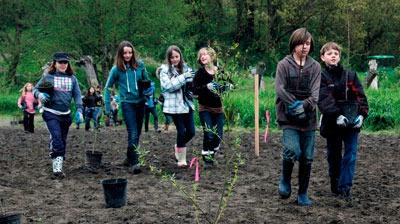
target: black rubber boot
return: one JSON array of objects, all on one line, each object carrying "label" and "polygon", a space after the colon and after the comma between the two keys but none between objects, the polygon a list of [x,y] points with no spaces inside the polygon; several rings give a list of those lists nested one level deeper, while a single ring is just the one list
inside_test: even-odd
[{"label": "black rubber boot", "polygon": [[301,164],[300,162],[299,169],[299,180],[298,197],[297,201],[299,206],[311,206],[312,204],[308,197],[307,192],[307,191],[309,184],[311,169],[311,164]]},{"label": "black rubber boot", "polygon": [[137,174],[141,173],[141,170],[139,162],[139,156],[137,152],[135,147],[131,146],[130,145],[127,149],[127,157],[126,161],[124,161],[125,164],[129,164],[130,167],[131,165],[131,170],[133,174]]},{"label": "black rubber boot", "polygon": [[331,192],[336,195],[339,195],[340,191],[339,193],[338,186],[338,178],[334,177],[330,177],[330,182]]},{"label": "black rubber boot", "polygon": [[291,193],[291,177],[293,169],[294,163],[292,162],[287,161],[283,160],[282,163],[282,173],[280,178],[279,187],[279,194],[282,199],[286,199],[290,197]]}]

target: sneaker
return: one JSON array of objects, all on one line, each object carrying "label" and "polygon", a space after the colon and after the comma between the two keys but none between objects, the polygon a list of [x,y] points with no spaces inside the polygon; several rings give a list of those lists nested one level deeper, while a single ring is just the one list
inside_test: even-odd
[{"label": "sneaker", "polygon": [[141,164],[136,164],[132,166],[131,169],[132,173],[134,174],[138,174],[142,172],[140,165]]},{"label": "sneaker", "polygon": [[342,199],[343,199],[347,202],[351,202],[353,200],[352,196],[350,192],[350,190],[342,190],[340,194]]},{"label": "sneaker", "polygon": [[53,172],[53,176],[52,179],[63,179],[67,176],[62,172]]}]

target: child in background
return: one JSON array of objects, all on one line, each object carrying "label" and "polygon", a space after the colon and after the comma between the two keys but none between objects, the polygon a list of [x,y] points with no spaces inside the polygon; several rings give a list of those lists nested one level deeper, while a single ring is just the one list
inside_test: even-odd
[{"label": "child in background", "polygon": [[[223,80],[221,70],[214,64],[216,59],[216,53],[214,49],[210,47],[200,48],[198,53],[197,62],[201,67],[196,72],[193,82],[193,94],[198,96],[198,111],[203,130],[203,148],[201,153],[205,166],[213,166],[214,156],[215,152],[219,150],[220,144],[223,137],[224,115],[224,110],[220,94],[224,91],[232,88],[233,85]],[[222,85],[218,84],[222,82]]]},{"label": "child in background", "polygon": [[[49,145],[51,151],[50,156],[52,160],[53,170],[53,177],[61,179],[65,177],[63,171],[63,162],[65,158],[67,138],[70,125],[72,124],[71,111],[71,103],[73,98],[75,102],[76,110],[75,118],[79,121],[83,121],[81,92],[79,86],[78,80],[74,75],[74,71],[72,67],[68,53],[64,52],[56,52],[53,57],[53,61],[49,69],[48,74],[41,78],[37,84],[34,91],[34,96],[44,104],[42,116],[50,135],[50,141]],[[40,92],[39,88],[46,80],[52,84],[53,93]]]},{"label": "child in background", "polygon": [[85,118],[85,129],[87,132],[91,128],[90,121],[93,120],[94,126],[95,129],[98,130],[98,116],[97,114],[98,110],[96,109],[97,103],[100,100],[96,92],[94,87],[91,86],[83,99],[83,103],[85,106],[85,112],[84,110]]},{"label": "child in background", "polygon": [[36,99],[33,95],[33,87],[32,83],[26,83],[23,88],[22,91],[21,95],[18,100],[18,108],[20,108],[24,113],[23,121],[24,129],[25,133],[34,133],[34,116],[36,112],[37,109],[42,105],[40,101]]},{"label": "child in background", "polygon": [[292,33],[289,42],[289,54],[277,64],[275,84],[276,98],[276,112],[278,129],[283,131],[283,148],[281,156],[282,160],[282,172],[279,184],[279,194],[282,199],[286,199],[290,197],[291,193],[291,176],[295,162],[299,161],[298,178],[298,189],[297,204],[300,206],[311,206],[311,202],[307,194],[309,184],[314,153],[315,132],[318,128],[316,107],[318,102],[321,74],[321,68],[319,63],[308,55],[313,52],[314,44],[312,35],[304,28],[299,28]]},{"label": "child in background", "polygon": [[[154,127],[154,131],[155,133],[159,133],[162,131],[158,129],[158,116],[156,108],[158,101],[155,97],[154,92],[152,95],[148,96],[146,96],[146,100],[145,119],[145,132],[148,132],[149,130],[149,123],[150,113],[151,113],[153,117]],[[151,86],[154,90],[155,88],[155,83],[153,82],[151,82]]]},{"label": "child in background", "polygon": [[[358,142],[358,137],[363,121],[368,115],[369,105],[362,85],[355,71],[346,70],[340,63],[341,55],[341,47],[336,43],[332,42],[328,42],[320,50],[321,59],[324,63],[321,81],[318,106],[322,114],[320,132],[322,136],[326,138],[327,144],[327,151],[328,171],[330,178],[331,188],[331,192],[337,195],[340,194],[342,198],[348,201],[352,200],[351,190],[357,158]],[[353,110],[341,110],[340,105],[344,103],[350,106],[352,101],[354,106]],[[350,117],[345,111],[351,111],[354,117]],[[342,150],[344,153],[342,157]]]}]

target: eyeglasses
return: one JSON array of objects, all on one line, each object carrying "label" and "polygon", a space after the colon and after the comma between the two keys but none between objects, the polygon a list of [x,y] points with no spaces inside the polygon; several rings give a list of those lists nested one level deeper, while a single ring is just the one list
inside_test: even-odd
[{"label": "eyeglasses", "polygon": [[58,61],[59,64],[68,64],[68,61]]}]

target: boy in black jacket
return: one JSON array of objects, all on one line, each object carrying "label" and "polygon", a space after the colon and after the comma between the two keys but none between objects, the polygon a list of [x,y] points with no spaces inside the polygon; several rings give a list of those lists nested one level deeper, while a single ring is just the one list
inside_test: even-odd
[{"label": "boy in black jacket", "polygon": [[[322,114],[322,118],[320,130],[321,134],[327,141],[327,157],[329,168],[328,172],[330,177],[332,193],[339,195],[347,201],[351,201],[352,197],[350,193],[357,159],[358,139],[358,135],[364,119],[367,117],[369,108],[366,96],[361,83],[354,71],[347,70],[340,64],[341,48],[337,43],[329,42],[324,45],[320,51],[321,59],[324,63],[324,69],[322,73],[319,99],[318,106]],[[344,153],[342,156],[342,143],[344,143]]]}]

